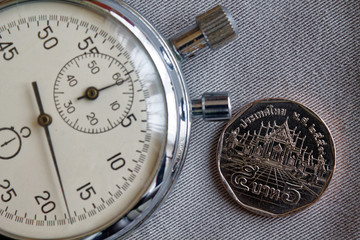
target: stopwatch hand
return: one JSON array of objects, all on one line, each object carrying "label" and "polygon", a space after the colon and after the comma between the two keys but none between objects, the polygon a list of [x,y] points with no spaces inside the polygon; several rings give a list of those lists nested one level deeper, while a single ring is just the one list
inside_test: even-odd
[{"label": "stopwatch hand", "polygon": [[58,179],[61,189],[63,197],[69,218],[71,221],[71,217],[68,205],[66,198],[64,189],[60,174],[59,168],[57,162],[53,145],[49,129],[49,125],[53,122],[51,116],[45,113],[43,107],[38,87],[37,82],[33,82],[32,85],[36,99],[37,103],[40,113],[38,120],[39,125],[43,127],[45,131],[46,136],[49,147],[53,161],[56,171]]},{"label": "stopwatch hand", "polygon": [[3,147],[7,145],[16,139],[14,138],[10,140],[5,142],[5,143],[0,146],[1,147]]},{"label": "stopwatch hand", "polygon": [[123,84],[126,81],[125,80],[120,80],[122,79],[118,80],[114,83],[99,89],[95,87],[91,87],[87,88],[83,96],[77,98],[77,100],[80,100],[85,98],[89,100],[93,100],[97,99],[98,96],[100,92],[107,89],[115,86],[119,86]]}]

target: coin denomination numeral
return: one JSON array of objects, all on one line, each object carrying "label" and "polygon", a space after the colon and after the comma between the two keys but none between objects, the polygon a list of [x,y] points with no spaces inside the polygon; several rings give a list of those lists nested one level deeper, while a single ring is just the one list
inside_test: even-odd
[{"label": "coin denomination numeral", "polygon": [[291,205],[297,205],[301,198],[301,194],[300,193],[297,189],[301,189],[304,187],[298,185],[292,184],[286,181],[282,196],[281,198],[283,202],[288,204]]},{"label": "coin denomination numeral", "polygon": [[232,175],[231,181],[234,186],[235,187],[246,191],[250,191],[250,188],[245,184],[249,181],[247,179],[240,174],[236,173]]},{"label": "coin denomination numeral", "polygon": [[250,191],[250,188],[246,185],[248,181],[248,179],[246,178],[252,179],[255,177],[257,172],[258,172],[259,168],[258,166],[252,167],[254,166],[248,165],[246,165],[242,167],[240,172],[234,173],[231,178],[231,181],[234,186],[238,188],[246,191]]},{"label": "coin denomination numeral", "polygon": [[241,172],[240,170],[240,174],[249,178],[252,179],[255,177],[257,172],[258,172],[259,168],[258,166],[252,167],[254,166],[249,165],[245,165],[244,167],[243,165]]}]

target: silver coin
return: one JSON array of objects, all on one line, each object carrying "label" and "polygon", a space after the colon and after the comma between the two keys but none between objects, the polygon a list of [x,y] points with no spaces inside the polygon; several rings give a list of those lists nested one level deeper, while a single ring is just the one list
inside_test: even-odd
[{"label": "silver coin", "polygon": [[299,103],[283,99],[265,99],[250,104],[243,109],[224,129],[219,141],[217,156],[218,169],[222,180],[230,195],[246,209],[259,214],[269,216],[282,216],[302,210],[314,203],[322,194],[327,187],[333,174],[335,166],[335,147],[330,133],[324,122],[313,112]]}]

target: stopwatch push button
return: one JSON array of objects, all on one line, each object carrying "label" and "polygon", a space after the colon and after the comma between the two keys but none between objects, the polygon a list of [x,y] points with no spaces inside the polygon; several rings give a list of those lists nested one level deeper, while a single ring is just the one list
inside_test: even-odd
[{"label": "stopwatch push button", "polygon": [[209,93],[204,93],[200,99],[192,100],[192,114],[193,118],[197,118],[202,117],[206,121],[212,121],[227,120],[231,118],[231,104],[229,94],[228,92],[221,92],[217,93],[211,92]]}]

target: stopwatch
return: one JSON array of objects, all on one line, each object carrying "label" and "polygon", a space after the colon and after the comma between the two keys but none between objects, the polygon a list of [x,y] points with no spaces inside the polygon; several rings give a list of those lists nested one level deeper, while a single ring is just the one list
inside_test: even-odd
[{"label": "stopwatch", "polygon": [[0,236],[20,239],[114,239],[126,235],[147,220],[163,201],[176,181],[182,167],[188,144],[192,118],[201,116],[206,120],[228,119],[231,114],[229,96],[225,93],[205,93],[198,99],[191,100],[188,95],[185,82],[179,64],[206,46],[216,49],[236,38],[237,30],[233,20],[225,8],[218,6],[197,17],[195,26],[166,41],[138,12],[121,2],[113,0],[85,1],[76,0],[43,0],[21,1],[6,0],[0,2],[0,205]]}]

